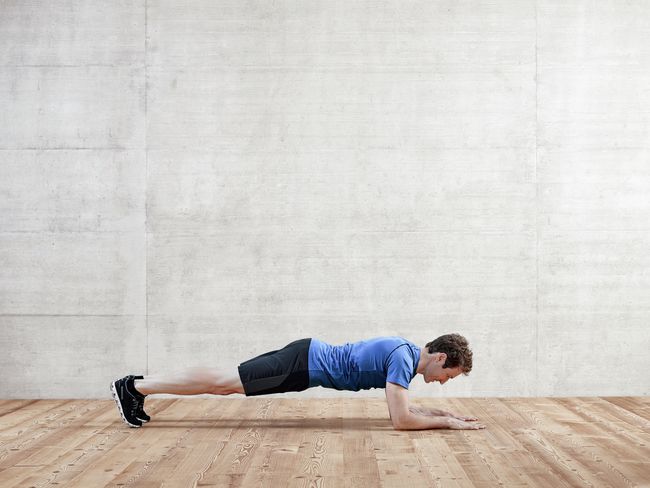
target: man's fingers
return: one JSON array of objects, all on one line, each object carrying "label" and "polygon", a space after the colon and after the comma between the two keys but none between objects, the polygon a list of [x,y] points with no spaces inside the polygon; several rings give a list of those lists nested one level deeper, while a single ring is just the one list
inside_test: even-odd
[{"label": "man's fingers", "polygon": [[457,418],[464,421],[477,421],[478,419],[479,418],[468,416],[456,416],[456,418]]},{"label": "man's fingers", "polygon": [[451,413],[447,412],[446,415],[465,421],[474,421],[478,420],[478,418],[473,416],[458,415]]},{"label": "man's fingers", "polygon": [[474,430],[481,429],[485,428],[485,425],[476,423],[472,423],[464,421],[460,419],[455,419],[455,421],[451,423],[450,428],[455,429],[461,429]]}]

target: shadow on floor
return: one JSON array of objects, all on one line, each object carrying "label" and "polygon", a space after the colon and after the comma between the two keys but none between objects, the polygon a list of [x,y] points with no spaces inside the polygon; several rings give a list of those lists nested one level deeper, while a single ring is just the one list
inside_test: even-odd
[{"label": "shadow on floor", "polygon": [[151,422],[147,423],[144,428],[206,428],[267,428],[292,429],[352,430],[393,430],[392,425],[389,419],[356,418],[307,418],[285,419],[238,419],[222,418],[216,419],[204,418],[158,419],[152,418]]}]

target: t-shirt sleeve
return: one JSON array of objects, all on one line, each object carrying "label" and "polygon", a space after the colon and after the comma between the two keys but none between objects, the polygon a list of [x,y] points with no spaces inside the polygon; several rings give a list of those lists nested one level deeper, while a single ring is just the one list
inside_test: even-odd
[{"label": "t-shirt sleeve", "polygon": [[412,378],[412,373],[415,367],[413,358],[409,350],[408,345],[405,344],[392,351],[387,360],[387,382],[397,383],[407,389]]}]

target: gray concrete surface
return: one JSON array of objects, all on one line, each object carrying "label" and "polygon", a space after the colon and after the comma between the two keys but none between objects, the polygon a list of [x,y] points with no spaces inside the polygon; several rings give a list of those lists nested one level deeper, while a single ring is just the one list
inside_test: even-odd
[{"label": "gray concrete surface", "polygon": [[[107,397],[110,379],[128,373],[160,372],[197,364],[234,368],[239,362],[305,336],[340,343],[382,335],[401,335],[421,345],[443,333],[457,331],[467,335],[476,353],[473,373],[441,387],[412,382],[414,396],[650,395],[650,197],[650,2],[540,0],[379,2],[101,1],[26,2],[1,0],[0,17],[0,398]],[[353,394],[318,389],[288,396],[344,396]],[[384,395],[376,389],[356,395]]]}]

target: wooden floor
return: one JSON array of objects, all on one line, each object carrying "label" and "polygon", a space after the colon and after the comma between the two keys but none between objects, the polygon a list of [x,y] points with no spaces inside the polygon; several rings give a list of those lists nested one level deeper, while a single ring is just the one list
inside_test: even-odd
[{"label": "wooden floor", "polygon": [[154,420],[138,430],[123,425],[112,400],[78,400],[0,401],[0,486],[41,486],[78,487],[123,486],[159,487],[212,486],[261,486],[368,487],[385,486],[405,488],[444,486],[455,487],[579,486],[604,487],[650,486],[650,398],[589,398],[467,399],[412,399],[412,404],[476,415],[488,426],[486,430],[470,431],[433,430],[425,431],[393,431],[384,399],[328,399],[216,397],[212,398],[148,399],[146,408]]}]

